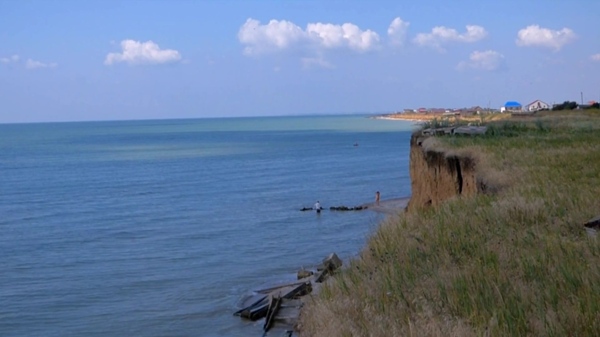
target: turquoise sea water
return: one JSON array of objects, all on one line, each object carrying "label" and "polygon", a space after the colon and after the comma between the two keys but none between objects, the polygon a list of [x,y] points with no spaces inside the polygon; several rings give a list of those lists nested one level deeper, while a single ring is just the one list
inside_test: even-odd
[{"label": "turquoise sea water", "polygon": [[292,280],[298,268],[315,264],[332,251],[346,259],[356,255],[384,215],[370,212],[299,212],[319,200],[324,207],[372,202],[376,190],[381,191],[382,200],[410,195],[408,164],[411,123],[370,119],[363,116],[320,116],[316,117],[283,117],[0,125],[0,327],[1,336],[259,336],[262,325],[231,316],[241,295],[264,284]]}]

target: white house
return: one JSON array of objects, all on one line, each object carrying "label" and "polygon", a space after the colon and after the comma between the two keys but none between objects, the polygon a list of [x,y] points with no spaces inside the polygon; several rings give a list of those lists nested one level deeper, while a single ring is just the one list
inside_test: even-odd
[{"label": "white house", "polygon": [[525,110],[531,112],[545,109],[549,109],[551,108],[550,105],[540,100],[536,100],[531,103],[525,106]]}]

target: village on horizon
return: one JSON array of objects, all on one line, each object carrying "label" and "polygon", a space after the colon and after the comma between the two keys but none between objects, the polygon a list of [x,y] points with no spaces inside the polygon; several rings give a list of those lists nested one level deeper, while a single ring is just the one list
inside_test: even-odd
[{"label": "village on horizon", "polygon": [[490,108],[491,107],[484,108],[480,106],[475,106],[468,108],[457,108],[453,109],[445,108],[426,108],[422,107],[417,109],[405,109],[402,111],[397,111],[392,114],[416,114],[439,115],[447,116],[450,115],[473,115],[491,113],[502,113],[506,112],[515,113],[521,113],[525,114],[548,110],[563,110],[586,109],[600,108],[600,103],[594,101],[590,101],[585,104],[579,104],[574,101],[565,101],[565,102],[552,105],[538,99],[528,104],[523,105],[517,101],[507,101],[503,106],[498,109]]}]

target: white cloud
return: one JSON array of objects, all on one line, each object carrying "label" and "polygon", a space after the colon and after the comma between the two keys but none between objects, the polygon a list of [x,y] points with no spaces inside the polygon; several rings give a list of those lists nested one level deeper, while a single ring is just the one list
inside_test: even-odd
[{"label": "white cloud", "polygon": [[249,18],[240,29],[238,33],[238,39],[241,43],[246,45],[244,52],[247,55],[254,55],[277,50],[282,50],[290,47],[294,44],[299,42],[305,39],[305,32],[299,27],[291,22],[283,20],[282,21],[272,20],[266,25],[261,25],[259,21],[254,19]]},{"label": "white cloud", "polygon": [[57,64],[55,63],[44,63],[39,61],[31,60],[33,59],[28,59],[25,64],[25,67],[28,69],[32,69],[49,68],[53,68],[57,66]]},{"label": "white cloud", "polygon": [[419,33],[413,40],[417,45],[424,46],[429,46],[444,52],[442,45],[450,42],[471,43],[476,42],[486,37],[488,34],[484,27],[473,25],[467,25],[465,32],[461,34],[454,29],[441,26],[434,27],[430,33]]},{"label": "white cloud", "polygon": [[109,53],[106,57],[104,63],[107,65],[123,62],[133,65],[142,64],[159,64],[176,62],[181,60],[181,55],[177,50],[167,49],[160,49],[158,45],[151,41],[143,42],[131,40],[122,40],[121,42],[122,53]]},{"label": "white cloud", "polygon": [[504,55],[496,51],[490,50],[485,51],[475,51],[470,54],[469,61],[459,63],[457,67],[459,69],[471,68],[476,69],[491,71],[500,69],[504,64]]},{"label": "white cloud", "polygon": [[405,41],[408,28],[411,23],[403,21],[400,17],[396,17],[389,26],[387,31],[390,42],[393,45],[402,46]]},{"label": "white cloud", "polygon": [[14,55],[8,57],[4,57],[0,58],[0,63],[6,64],[16,62],[18,62],[20,58],[19,55],[14,54]]},{"label": "white cloud", "polygon": [[600,63],[600,53],[597,54],[593,55],[592,54],[591,59],[594,61],[599,61]]},{"label": "white cloud", "polygon": [[359,52],[364,52],[378,48],[380,39],[378,34],[370,30],[362,30],[356,25],[349,23],[338,25],[327,23],[309,23],[305,30],[290,21],[280,20],[272,20],[267,24],[263,25],[257,20],[250,18],[239,28],[238,39],[245,46],[244,55],[256,55],[296,48],[305,48],[310,51],[343,48],[347,48]]},{"label": "white cloud", "polygon": [[370,30],[363,31],[356,25],[349,23],[345,23],[340,25],[317,23],[312,23],[307,25],[306,31],[310,39],[316,41],[318,45],[328,49],[346,47],[359,52],[365,52],[373,49],[377,47],[379,43],[379,38],[378,34]]},{"label": "white cloud", "polygon": [[576,34],[570,28],[564,28],[560,30],[553,30],[541,27],[537,25],[531,25],[518,31],[518,36],[515,43],[519,46],[530,46],[545,47],[553,49],[556,51],[560,50],[565,45],[573,41],[577,38]]},{"label": "white cloud", "polygon": [[[47,68],[53,68],[57,67],[57,63],[46,63],[34,60],[30,58],[25,61],[25,68],[32,70],[34,69]],[[20,59],[20,56],[16,54],[13,55],[8,57],[4,57],[0,58],[0,63],[4,64],[19,63]]]}]

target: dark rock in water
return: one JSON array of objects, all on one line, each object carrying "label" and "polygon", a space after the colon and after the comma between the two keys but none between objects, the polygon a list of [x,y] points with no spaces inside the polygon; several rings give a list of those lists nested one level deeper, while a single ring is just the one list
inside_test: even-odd
[{"label": "dark rock in water", "polygon": [[351,207],[343,206],[339,206],[335,207],[333,206],[329,208],[331,209],[329,210],[340,211],[353,211],[362,210],[368,208],[365,206],[359,206]]},{"label": "dark rock in water", "polygon": [[254,321],[264,318],[265,322],[263,328],[264,333],[263,336],[266,336],[268,331],[277,330],[276,335],[280,336],[282,330],[291,337],[297,327],[298,318],[305,301],[303,298],[313,292],[313,286],[317,286],[335,273],[341,267],[343,262],[335,253],[330,253],[315,270],[317,271],[301,269],[298,273],[299,281],[295,281],[291,283],[281,284],[268,288],[253,291],[253,295],[246,298],[239,305],[240,309],[235,312],[234,315]]},{"label": "dark rock in water", "polygon": [[299,270],[297,274],[297,279],[301,279],[312,276],[314,273],[312,271],[301,269],[303,270]]},{"label": "dark rock in water", "polygon": [[312,284],[309,280],[308,282],[303,282],[296,285],[276,289],[271,292],[261,300],[247,307],[241,309],[235,312],[234,315],[255,321],[264,317],[268,314],[269,308],[271,303],[271,299],[277,297],[285,299],[294,299],[308,294],[312,292]]},{"label": "dark rock in water", "polygon": [[[369,207],[363,205],[359,206],[352,207],[342,206],[333,206],[329,207],[329,210],[336,211],[355,211],[367,209]],[[304,207],[299,210],[301,211],[311,211],[315,209],[311,207],[310,207]],[[326,208],[324,208],[319,209],[322,210]]]}]

